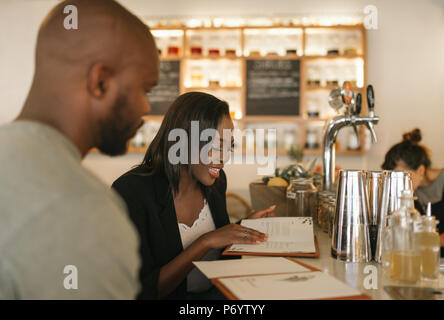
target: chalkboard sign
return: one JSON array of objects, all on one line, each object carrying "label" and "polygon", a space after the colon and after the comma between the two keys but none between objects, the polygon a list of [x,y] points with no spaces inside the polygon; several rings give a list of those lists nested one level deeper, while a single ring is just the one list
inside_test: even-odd
[{"label": "chalkboard sign", "polygon": [[267,60],[247,60],[246,71],[246,83],[247,87],[246,98],[246,115],[299,115],[300,81],[300,61],[295,59],[290,60],[272,59]]},{"label": "chalkboard sign", "polygon": [[148,95],[148,98],[151,106],[151,110],[150,115],[164,115],[171,104],[177,97],[180,93],[180,61],[176,60],[170,61],[160,61],[160,69],[158,83],[152,90]]}]

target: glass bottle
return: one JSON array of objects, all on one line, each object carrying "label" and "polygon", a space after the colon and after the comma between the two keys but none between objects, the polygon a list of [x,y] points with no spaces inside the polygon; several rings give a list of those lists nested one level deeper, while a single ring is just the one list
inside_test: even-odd
[{"label": "glass bottle", "polygon": [[436,227],[439,222],[431,214],[431,205],[429,202],[427,209],[427,215],[422,217],[422,225],[420,245],[421,255],[421,272],[423,280],[437,280],[439,276],[440,256],[440,238],[438,232],[436,231]]},{"label": "glass bottle", "polygon": [[331,239],[332,236],[332,231],[335,213],[336,211],[336,198],[334,194],[330,194],[328,197],[328,214],[326,217],[326,226],[324,229],[328,234]]},{"label": "glass bottle", "polygon": [[291,179],[290,183],[287,189],[287,216],[292,217],[310,217],[315,218],[317,201],[317,188],[314,186],[312,178],[298,178],[294,179]]},{"label": "glass bottle", "polygon": [[421,264],[420,237],[421,233],[418,227],[422,221],[419,213],[414,207],[414,199],[412,190],[403,190],[401,197],[401,207],[390,215],[391,237],[390,264],[390,279],[400,282],[415,283],[421,279]]}]

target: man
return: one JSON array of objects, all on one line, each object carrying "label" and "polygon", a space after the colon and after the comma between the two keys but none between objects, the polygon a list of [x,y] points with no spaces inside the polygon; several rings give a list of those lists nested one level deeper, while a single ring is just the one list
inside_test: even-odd
[{"label": "man", "polygon": [[[151,110],[145,94],[156,84],[158,76],[158,58],[155,43],[148,29],[142,22],[116,2],[109,0],[75,0],[59,3],[46,17],[39,30],[36,49],[35,72],[31,88],[21,112],[16,121],[0,127],[0,280],[0,299],[133,299],[139,290],[138,273],[140,264],[138,253],[139,242],[134,228],[127,216],[122,199],[81,166],[81,160],[93,146],[110,156],[126,153],[127,142],[142,124],[141,117]],[[78,29],[65,29],[64,21],[67,16],[63,9],[68,5],[74,5],[77,10]]]}]

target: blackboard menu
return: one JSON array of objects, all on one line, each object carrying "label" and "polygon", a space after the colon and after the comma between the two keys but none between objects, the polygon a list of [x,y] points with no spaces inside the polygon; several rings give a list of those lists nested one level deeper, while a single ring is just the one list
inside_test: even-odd
[{"label": "blackboard menu", "polygon": [[246,115],[299,115],[300,83],[300,61],[295,59],[289,60],[274,59],[264,60],[253,60],[247,60],[246,71],[246,83],[247,87],[246,96]]},{"label": "blackboard menu", "polygon": [[164,115],[171,104],[177,97],[180,93],[180,60],[172,60],[170,61],[160,61],[160,69],[158,83],[152,90],[148,95],[148,98],[151,106],[151,110],[150,115]]}]

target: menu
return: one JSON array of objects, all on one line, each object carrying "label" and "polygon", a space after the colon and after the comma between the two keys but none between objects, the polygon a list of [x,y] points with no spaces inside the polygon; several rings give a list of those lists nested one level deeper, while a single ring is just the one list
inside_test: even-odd
[{"label": "menu", "polygon": [[229,292],[230,298],[245,300],[286,300],[309,299],[328,299],[351,298],[369,298],[362,296],[360,292],[335,278],[323,272],[305,272],[303,273],[293,273],[264,275],[221,278],[217,281]]},{"label": "menu", "polygon": [[194,261],[193,263],[208,279],[224,277],[262,274],[281,273],[304,272],[313,271],[289,259],[280,257],[256,257],[258,258],[244,259],[216,260],[212,261]]},{"label": "menu", "polygon": [[268,240],[259,244],[234,244],[227,248],[223,254],[227,255],[253,253],[260,255],[269,255],[296,256],[299,254],[311,254],[318,256],[319,254],[315,244],[315,239],[313,229],[313,222],[311,217],[271,217],[273,218],[251,219],[243,219],[240,225],[268,234]]}]

